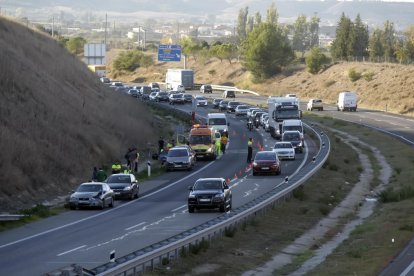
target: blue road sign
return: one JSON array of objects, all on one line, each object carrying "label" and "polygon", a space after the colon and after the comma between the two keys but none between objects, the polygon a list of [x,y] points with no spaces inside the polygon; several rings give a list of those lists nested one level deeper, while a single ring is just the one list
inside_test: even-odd
[{"label": "blue road sign", "polygon": [[158,50],[158,61],[181,61],[181,46],[179,45],[172,45],[160,44]]}]

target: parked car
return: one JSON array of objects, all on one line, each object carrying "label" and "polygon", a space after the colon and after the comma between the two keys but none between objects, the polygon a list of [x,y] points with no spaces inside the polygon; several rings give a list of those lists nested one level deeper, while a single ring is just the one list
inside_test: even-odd
[{"label": "parked car", "polygon": [[318,99],[310,99],[308,103],[307,104],[307,110],[309,111],[313,111],[315,109],[321,111],[323,111],[323,107],[322,100]]},{"label": "parked car", "polygon": [[200,92],[203,93],[212,93],[213,91],[212,86],[208,84],[205,84],[200,87]]},{"label": "parked car", "polygon": [[188,146],[178,146],[171,148],[168,152],[168,154],[166,160],[166,169],[167,171],[174,170],[192,170],[195,164],[195,152]]},{"label": "parked car", "polygon": [[239,105],[241,105],[241,103],[237,101],[229,101],[228,105],[227,106],[227,112],[235,112],[236,107]]},{"label": "parked car", "polygon": [[196,96],[195,99],[197,102],[197,106],[207,106],[208,104],[208,103],[207,99],[203,96]]},{"label": "parked car", "polygon": [[218,208],[220,212],[224,212],[227,210],[231,210],[232,206],[232,193],[224,178],[202,178],[197,180],[193,186],[189,187],[190,192],[188,198],[188,209],[189,213],[193,213],[197,209],[213,209]]},{"label": "parked car", "polygon": [[253,163],[253,176],[254,176],[260,173],[272,174],[279,175],[281,172],[281,167],[279,159],[276,152],[272,151],[260,151],[256,153]]},{"label": "parked car", "polygon": [[222,100],[219,104],[219,110],[222,111],[227,110],[227,106],[229,102],[230,101],[224,100]]},{"label": "parked car", "polygon": [[279,159],[290,159],[294,160],[295,158],[295,150],[291,142],[276,142],[274,146],[273,151],[277,153]]},{"label": "parked car", "polygon": [[108,177],[106,181],[109,187],[113,190],[115,199],[120,198],[129,199],[131,200],[139,197],[139,189],[138,182],[134,175],[135,174],[123,174],[119,173],[121,174],[114,174]]},{"label": "parked car", "polygon": [[76,190],[71,193],[69,200],[69,206],[72,210],[77,208],[88,207],[96,207],[102,209],[106,207],[113,207],[114,198],[113,200],[114,193],[112,189],[105,183],[97,182],[89,182],[87,183],[82,183]]},{"label": "parked car", "polygon": [[223,93],[223,98],[233,98],[237,97],[235,95],[235,91],[229,90],[225,90]]},{"label": "parked car", "polygon": [[238,116],[246,116],[249,109],[249,106],[247,105],[238,105],[235,109],[235,115]]},{"label": "parked car", "polygon": [[184,101],[187,103],[192,103],[193,97],[191,94],[184,94],[183,98],[184,96]]},{"label": "parked car", "polygon": [[184,104],[184,95],[180,93],[176,94],[170,94],[169,97],[169,102],[171,105],[178,104]]},{"label": "parked car", "polygon": [[295,130],[293,131],[286,131],[282,134],[282,138],[281,141],[286,142],[291,142],[291,143],[295,150],[295,152],[299,152],[302,153],[304,147],[301,133],[299,131]]},{"label": "parked car", "polygon": [[163,101],[169,101],[169,95],[168,93],[164,91],[161,91],[157,93],[156,97],[156,101],[160,102]]},{"label": "parked car", "polygon": [[151,92],[149,95],[149,100],[152,101],[156,101],[157,100],[157,96],[158,92]]},{"label": "parked car", "polygon": [[137,98],[139,94],[138,91],[139,90],[134,89],[130,89],[128,92],[128,94],[132,96],[133,97]]},{"label": "parked car", "polygon": [[220,102],[224,99],[217,98],[215,100],[214,98],[212,102],[213,104],[214,109],[215,108],[219,108],[219,106]]}]

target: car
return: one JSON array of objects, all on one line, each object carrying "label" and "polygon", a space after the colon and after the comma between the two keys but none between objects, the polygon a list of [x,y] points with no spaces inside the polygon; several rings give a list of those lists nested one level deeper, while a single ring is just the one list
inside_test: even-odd
[{"label": "car", "polygon": [[148,86],[152,88],[158,88],[160,91],[160,85],[158,83],[154,82],[151,83],[150,82]]},{"label": "car", "polygon": [[166,169],[168,173],[168,171],[177,170],[192,170],[195,164],[195,153],[190,146],[176,146],[170,149],[169,149],[166,160]]},{"label": "car", "polygon": [[265,119],[269,117],[268,113],[265,113],[261,115],[259,121],[259,125],[263,127],[264,127],[264,123]]},{"label": "car", "polygon": [[207,106],[208,104],[208,103],[207,99],[203,96],[196,96],[195,99],[197,102],[197,106]]},{"label": "car", "polygon": [[227,108],[227,104],[228,106],[229,101],[223,100],[219,103],[219,110],[222,111],[226,110]]},{"label": "car", "polygon": [[200,90],[201,93],[212,93],[213,91],[212,86],[208,84],[203,84],[205,85],[201,85]]},{"label": "car", "polygon": [[254,117],[252,118],[253,120],[253,124],[257,127],[261,126],[260,125],[260,119],[263,114],[267,114],[267,112],[263,111],[258,111],[254,113]]},{"label": "car", "polygon": [[256,107],[250,107],[247,111],[247,118],[253,117],[252,116],[253,111],[258,110],[260,110],[260,108]]},{"label": "car", "polygon": [[124,174],[121,173],[117,174],[113,174],[108,177],[106,181],[109,187],[113,190],[115,199],[121,198],[122,199],[129,199],[131,200],[139,197],[139,189],[138,182],[134,174]]},{"label": "car", "polygon": [[274,146],[273,151],[277,153],[279,159],[290,159],[294,160],[295,158],[295,150],[291,142],[276,142]]},{"label": "car", "polygon": [[288,97],[297,98],[297,96],[298,95],[294,94],[290,93],[292,94],[286,94],[285,97]]},{"label": "car", "polygon": [[152,93],[152,89],[148,86],[142,86],[140,90],[140,94],[143,100],[148,100],[151,93]]},{"label": "car", "polygon": [[230,112],[235,112],[235,108],[239,105],[241,105],[241,103],[237,101],[229,101],[228,105],[227,106],[227,112],[232,113]]},{"label": "car", "polygon": [[110,84],[111,82],[112,81],[108,78],[106,77],[102,77],[101,76],[100,81],[105,84]]},{"label": "car", "polygon": [[114,193],[112,189],[106,183],[100,182],[87,182],[79,185],[77,189],[72,192],[69,198],[69,207],[73,210],[77,208],[88,207],[95,207],[100,209],[104,209],[106,207],[113,207],[114,203]]},{"label": "car", "polygon": [[235,109],[235,116],[246,116],[248,111],[249,107],[248,105],[238,105]]},{"label": "car", "polygon": [[186,91],[184,85],[177,85],[175,88],[176,91],[179,92],[185,92]]},{"label": "car", "polygon": [[183,94],[185,104],[186,103],[192,103],[193,97],[191,94]]},{"label": "car", "polygon": [[158,92],[151,92],[149,95],[149,100],[152,101],[156,101]]},{"label": "car", "polygon": [[322,100],[318,99],[310,99],[308,103],[307,104],[307,110],[309,111],[313,111],[315,109],[321,111],[323,111],[323,107]]},{"label": "car", "polygon": [[226,98],[233,98],[237,97],[235,95],[235,91],[230,90],[226,90],[223,92],[223,96],[221,97]]},{"label": "car", "polygon": [[115,87],[115,91],[124,93],[128,93],[129,89],[128,88],[123,86],[121,86],[117,87],[119,86]]},{"label": "car", "polygon": [[253,175],[254,176],[260,173],[273,174],[277,175],[281,174],[281,166],[277,153],[273,151],[260,151],[256,153],[253,163],[252,171]]},{"label": "car", "polygon": [[291,142],[291,143],[295,150],[295,152],[299,152],[302,153],[304,148],[302,136],[300,132],[296,130],[292,130],[294,131],[287,131],[283,132],[282,136],[281,141],[286,142]]},{"label": "car", "polygon": [[197,180],[193,186],[189,187],[190,192],[188,198],[188,209],[189,213],[193,213],[196,209],[214,209],[218,208],[220,212],[224,212],[227,210],[231,210],[232,206],[232,193],[224,178],[202,178]]},{"label": "car", "polygon": [[115,81],[111,82],[111,83],[109,87],[112,88],[117,88],[122,87],[124,86],[122,82]]},{"label": "car", "polygon": [[264,129],[266,132],[270,132],[270,126],[269,117],[267,117],[264,122]]},{"label": "car", "polygon": [[163,101],[169,101],[169,95],[168,93],[164,91],[161,91],[157,93],[156,97],[156,101],[160,102]]},{"label": "car", "polygon": [[132,96],[133,97],[137,98],[139,94],[138,90],[134,89],[130,89],[129,91],[128,89],[128,94]]},{"label": "car", "polygon": [[212,103],[214,108],[219,108],[219,106],[220,102],[224,99],[217,98],[215,99],[213,99]]},{"label": "car", "polygon": [[183,94],[179,93],[177,94],[170,94],[169,97],[169,104],[173,105],[176,104],[184,104],[184,98]]}]

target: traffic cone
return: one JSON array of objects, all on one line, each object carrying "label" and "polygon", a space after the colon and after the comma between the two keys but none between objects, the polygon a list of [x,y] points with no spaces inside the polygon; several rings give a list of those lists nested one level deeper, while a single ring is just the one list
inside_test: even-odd
[{"label": "traffic cone", "polygon": [[242,171],[239,171],[239,177],[243,176],[242,175]]},{"label": "traffic cone", "polygon": [[234,179],[238,179],[237,174],[238,173],[235,173],[234,178]]},{"label": "traffic cone", "polygon": [[226,182],[228,185],[231,181],[229,178],[227,178]]}]

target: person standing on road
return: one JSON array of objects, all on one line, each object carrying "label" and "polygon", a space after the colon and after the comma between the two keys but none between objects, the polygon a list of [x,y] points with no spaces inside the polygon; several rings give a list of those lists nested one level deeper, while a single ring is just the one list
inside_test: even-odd
[{"label": "person standing on road", "polygon": [[227,142],[228,144],[227,132],[223,132],[223,135],[221,137],[221,150],[224,156],[226,150]]},{"label": "person standing on road", "polygon": [[107,175],[105,171],[101,168],[100,167],[98,171],[97,172],[97,176],[96,174],[97,180],[98,182],[102,182],[106,180],[107,179]]},{"label": "person standing on road", "polygon": [[250,137],[247,144],[248,146],[248,152],[247,159],[247,163],[252,163],[253,147],[252,149],[253,143],[253,139],[251,138]]},{"label": "person standing on road", "polygon": [[[216,156],[219,156],[221,152],[221,138],[215,138],[215,144],[216,152]],[[219,136],[217,132],[217,136],[215,137]]]}]

